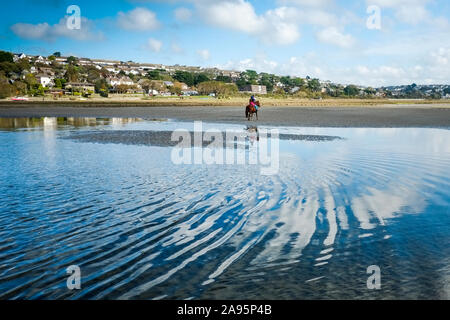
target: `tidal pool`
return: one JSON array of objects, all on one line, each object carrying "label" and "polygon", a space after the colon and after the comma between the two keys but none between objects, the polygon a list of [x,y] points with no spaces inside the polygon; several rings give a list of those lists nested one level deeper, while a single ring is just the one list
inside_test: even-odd
[{"label": "tidal pool", "polygon": [[[194,124],[167,120],[71,118],[2,119],[0,125],[0,298],[5,299],[418,299],[450,299],[450,133],[449,129],[389,128],[278,128],[279,164],[277,174],[263,175],[258,164],[175,164],[172,160],[173,145],[169,133],[177,129],[193,132]],[[250,153],[262,142],[256,134],[271,127],[256,127],[257,121],[248,126],[202,123],[202,129],[232,130],[243,134],[244,153]],[[66,267],[78,265],[81,271],[81,290],[68,290]],[[376,265],[380,271],[380,289],[368,289],[368,267]]]}]

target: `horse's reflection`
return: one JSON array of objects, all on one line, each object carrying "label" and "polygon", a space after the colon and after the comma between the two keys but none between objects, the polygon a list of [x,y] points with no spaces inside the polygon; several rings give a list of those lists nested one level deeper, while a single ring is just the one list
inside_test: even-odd
[{"label": "horse's reflection", "polygon": [[256,126],[246,126],[245,131],[247,132],[247,136],[251,144],[252,145],[253,145],[255,141],[259,141],[259,134],[258,127]]}]

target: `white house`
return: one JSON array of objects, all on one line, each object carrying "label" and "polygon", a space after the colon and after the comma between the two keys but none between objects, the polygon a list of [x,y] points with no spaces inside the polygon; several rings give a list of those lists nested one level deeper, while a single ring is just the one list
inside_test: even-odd
[{"label": "white house", "polygon": [[300,89],[300,87],[297,86],[293,87],[291,90],[290,88],[290,93],[294,93],[299,91]]},{"label": "white house", "polygon": [[130,73],[134,75],[140,75],[140,72],[138,70],[132,69],[128,71],[127,74],[131,74]]},{"label": "white house", "polygon": [[26,54],[22,53],[16,53],[18,54],[14,54],[13,57],[13,61],[16,62],[21,59],[23,59],[27,58]]},{"label": "white house", "polygon": [[67,58],[65,57],[55,57],[55,61],[60,64],[63,65],[67,65]]},{"label": "white house", "polygon": [[36,79],[42,86],[47,87],[52,86],[53,84],[53,77],[49,75],[43,74],[38,74],[37,76],[36,74]]},{"label": "white house", "polygon": [[119,85],[134,85],[134,82],[128,77],[122,77],[120,78],[114,77],[110,78],[107,78],[107,83],[114,87],[115,87]]},{"label": "white house", "polygon": [[121,71],[119,70],[114,67],[106,67],[106,71],[107,70],[110,72],[117,74]]}]

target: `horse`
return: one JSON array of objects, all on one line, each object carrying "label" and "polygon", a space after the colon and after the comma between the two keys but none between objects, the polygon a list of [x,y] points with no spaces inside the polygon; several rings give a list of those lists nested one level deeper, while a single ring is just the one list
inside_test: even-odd
[{"label": "horse", "polygon": [[[258,120],[258,110],[253,106],[249,104],[246,107],[245,111],[245,115],[249,122],[252,117],[253,119],[253,115],[256,115],[256,120]],[[255,103],[258,107],[258,108],[260,107],[260,103],[261,102],[257,101]]]}]

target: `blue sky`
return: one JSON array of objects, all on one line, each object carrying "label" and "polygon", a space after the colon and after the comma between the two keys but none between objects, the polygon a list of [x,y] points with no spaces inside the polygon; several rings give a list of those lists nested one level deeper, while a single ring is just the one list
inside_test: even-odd
[{"label": "blue sky", "polygon": [[[17,0],[3,3],[0,22],[0,49],[24,53],[47,55],[59,50],[64,55],[168,64],[190,65],[240,70],[251,69],[283,75],[308,76],[343,83],[352,83],[375,86],[413,83],[450,83],[450,3],[445,0],[369,0],[365,1],[337,0],[167,0],[115,0],[109,1]],[[67,7],[74,4],[80,7],[82,19],[80,30],[70,30],[66,28]],[[378,12],[380,25],[369,24]]]}]

